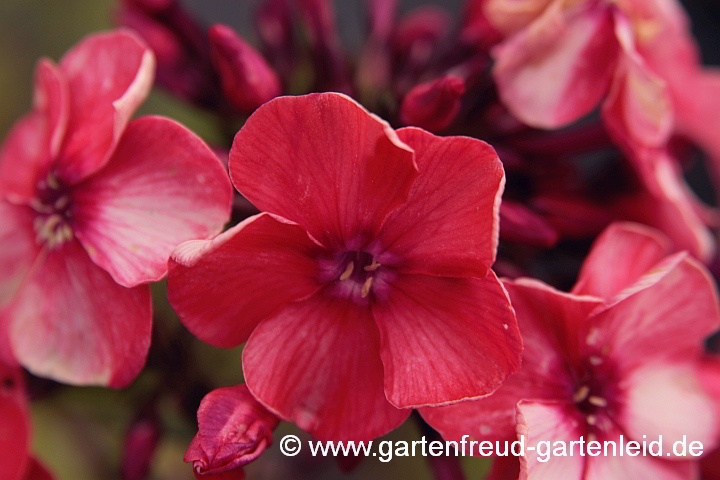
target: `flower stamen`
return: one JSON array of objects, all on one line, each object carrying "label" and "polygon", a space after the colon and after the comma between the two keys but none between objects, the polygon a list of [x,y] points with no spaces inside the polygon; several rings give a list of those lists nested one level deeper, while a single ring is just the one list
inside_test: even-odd
[{"label": "flower stamen", "polygon": [[608,403],[607,400],[601,397],[597,396],[589,396],[587,400],[592,405],[602,408],[607,407]]},{"label": "flower stamen", "polygon": [[590,392],[590,388],[586,385],[582,385],[573,395],[573,401],[576,403],[580,403],[587,399]]},{"label": "flower stamen", "polygon": [[344,281],[350,278],[354,270],[354,262],[351,261],[346,267],[344,271],[339,278],[340,281]]},{"label": "flower stamen", "polygon": [[363,285],[361,292],[361,298],[366,298],[369,294],[372,285],[373,279],[373,277],[368,277]]}]

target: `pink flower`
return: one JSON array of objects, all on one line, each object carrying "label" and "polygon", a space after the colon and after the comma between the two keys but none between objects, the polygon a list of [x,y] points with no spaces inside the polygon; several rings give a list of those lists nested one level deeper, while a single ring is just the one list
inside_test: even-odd
[{"label": "pink flower", "polygon": [[148,283],[166,276],[168,255],[182,241],[216,235],[230,215],[231,189],[224,169],[204,142],[180,125],[166,118],[146,117],[130,121],[132,114],[148,94],[153,79],[154,57],[145,44],[127,30],[89,36],[64,56],[58,65],[44,59],[37,64],[33,110],[16,124],[3,145],[0,167],[0,272],[0,343],[7,342],[19,362],[35,374],[69,383],[126,386],[143,367],[150,343],[151,307]]},{"label": "pink flower", "polygon": [[253,461],[265,451],[272,443],[272,432],[279,422],[277,418],[254,399],[244,384],[239,386],[216,389],[208,394],[202,401],[197,414],[199,430],[185,454],[185,462],[192,462],[195,474],[198,479],[206,477],[214,478],[240,479],[245,478],[241,467]]},{"label": "pink flower", "polygon": [[461,137],[439,138],[415,127],[396,131],[344,95],[330,93],[274,99],[256,111],[237,135],[230,156],[231,177],[237,189],[262,212],[210,241],[187,242],[176,249],[170,262],[169,297],[184,324],[199,338],[216,346],[231,347],[247,341],[243,359],[246,384],[255,397],[281,418],[294,422],[320,439],[371,439],[394,429],[408,417],[411,407],[451,403],[492,393],[518,366],[522,345],[506,293],[490,268],[496,256],[500,196],[504,185],[504,171],[493,149],[482,141]]},{"label": "pink flower", "polygon": [[[663,452],[670,452],[674,442],[686,435],[689,441],[701,441],[708,452],[718,439],[718,402],[704,389],[698,367],[705,337],[720,325],[716,289],[706,270],[685,253],[666,256],[669,243],[653,231],[635,224],[614,224],[597,240],[571,293],[560,292],[536,280],[522,279],[506,282],[525,343],[522,368],[493,395],[478,401],[421,411],[425,419],[450,440],[469,434],[481,439],[508,439],[521,434],[529,447],[540,441],[576,441],[580,439],[617,442],[622,433],[627,441],[656,440],[663,435]],[[684,458],[640,456],[558,457],[540,463],[534,451],[520,458],[521,479],[623,479],[628,478],[691,479],[696,465]]]},{"label": "pink flower", "polygon": [[40,463],[29,455],[30,443],[30,432],[29,409],[22,370],[17,367],[8,365],[0,360],[0,469],[3,475],[3,480],[51,480],[52,476]]},{"label": "pink flower", "polygon": [[542,128],[559,128],[581,118],[601,104],[604,120],[618,143],[628,145],[634,153],[649,148],[665,148],[670,137],[674,132],[695,141],[720,163],[720,145],[717,139],[716,98],[720,97],[720,74],[703,69],[683,8],[674,0],[585,0],[574,2],[562,0],[486,0],[483,10],[489,22],[508,36],[494,51],[496,62],[493,72],[503,101],[517,117],[530,125]]}]

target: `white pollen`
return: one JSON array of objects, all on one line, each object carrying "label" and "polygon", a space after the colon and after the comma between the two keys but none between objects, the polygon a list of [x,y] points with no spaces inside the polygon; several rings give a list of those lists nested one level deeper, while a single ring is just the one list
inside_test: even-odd
[{"label": "white pollen", "polygon": [[507,324],[503,324],[503,328],[506,330],[510,329],[509,328],[509,325]]}]

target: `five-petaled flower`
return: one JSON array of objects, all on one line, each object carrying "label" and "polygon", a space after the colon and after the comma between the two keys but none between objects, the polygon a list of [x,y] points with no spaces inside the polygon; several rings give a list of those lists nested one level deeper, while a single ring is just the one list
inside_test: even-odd
[{"label": "five-petaled flower", "polygon": [[242,467],[258,458],[272,443],[272,432],[279,422],[277,418],[254,399],[244,384],[232,387],[219,388],[211,392],[203,399],[197,413],[198,425],[198,432],[191,443],[184,457],[186,462],[192,462],[196,478],[216,478],[241,480],[245,477]]},{"label": "five-petaled flower", "polygon": [[217,346],[230,347],[246,342],[243,359],[246,384],[256,398],[282,419],[290,420],[324,440],[371,439],[392,430],[407,418],[411,407],[447,404],[490,394],[519,366],[522,344],[507,293],[490,268],[495,258],[498,236],[498,209],[505,179],[502,166],[492,147],[478,140],[461,137],[440,138],[416,128],[394,129],[343,94],[330,93],[273,99],[255,112],[236,136],[230,155],[231,179],[238,190],[262,211],[212,240],[187,242],[176,249],[170,261],[169,297],[184,324],[199,338]]},{"label": "five-petaled flower", "polygon": [[420,414],[448,439],[459,439],[467,433],[481,440],[503,440],[524,435],[527,447],[537,446],[540,441],[591,441],[615,441],[620,449],[620,434],[628,441],[657,441],[662,436],[663,457],[618,455],[551,457],[548,462],[541,461],[538,454],[527,449],[520,461],[520,479],[613,480],[632,478],[671,480],[692,479],[697,465],[691,458],[667,456],[676,440],[700,441],[708,452],[717,441],[720,425],[717,399],[704,387],[701,366],[704,338],[718,327],[720,320],[715,286],[704,268],[684,252],[667,256],[669,242],[651,229],[634,224],[614,224],[597,240],[571,293],[564,293],[538,281],[525,278],[506,282],[525,343],[522,367],[495,394],[485,399],[444,407],[423,409]]},{"label": "five-petaled flower", "polygon": [[149,282],[163,278],[167,271],[167,260],[173,248],[186,240],[218,234],[229,217],[232,189],[226,173],[214,154],[199,138],[174,121],[154,116],[130,121],[131,115],[147,96],[154,78],[154,54],[131,32],[123,30],[89,36],[65,55],[58,65],[47,59],[37,64],[33,110],[15,125],[5,142],[0,161],[0,303],[0,344],[9,344],[14,358],[35,374],[74,384],[126,385],[141,371],[150,345],[151,310]]}]

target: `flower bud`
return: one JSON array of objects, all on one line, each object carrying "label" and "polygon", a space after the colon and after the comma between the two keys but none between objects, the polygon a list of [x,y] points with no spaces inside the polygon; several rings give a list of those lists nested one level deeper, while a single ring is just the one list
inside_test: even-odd
[{"label": "flower bud", "polygon": [[219,24],[210,29],[211,50],[213,63],[220,76],[224,93],[234,106],[243,112],[250,113],[258,107],[281,93],[281,87],[280,82],[276,74],[261,55],[241,38],[229,27]]},{"label": "flower bud", "polygon": [[255,460],[272,442],[272,430],[278,425],[278,419],[255,400],[245,385],[216,389],[208,394],[202,401],[198,410],[198,431],[183,459],[188,463],[192,462],[194,471],[197,478],[205,476],[222,474],[231,478],[242,478],[241,467]]},{"label": "flower bud", "polygon": [[123,457],[123,480],[144,480],[147,476],[150,470],[152,459],[158,442],[159,432],[157,424],[151,419],[145,418],[139,420],[132,425],[126,436]]},{"label": "flower bud", "polygon": [[405,124],[417,126],[432,131],[439,131],[448,127],[456,117],[461,107],[461,98],[465,91],[465,84],[463,79],[452,76],[446,76],[441,78],[415,86],[403,99],[400,113],[401,119]]}]

